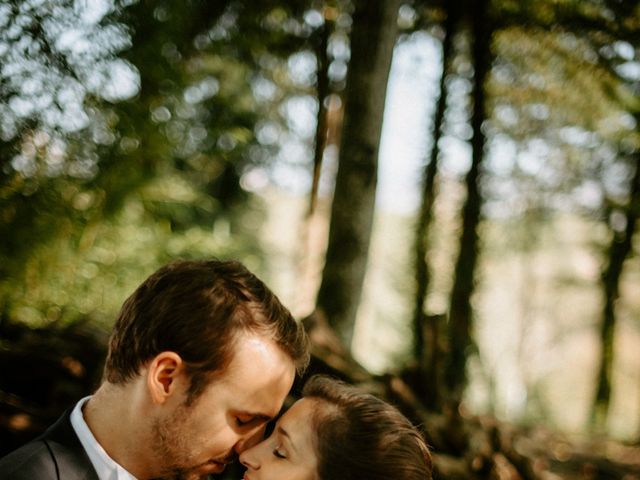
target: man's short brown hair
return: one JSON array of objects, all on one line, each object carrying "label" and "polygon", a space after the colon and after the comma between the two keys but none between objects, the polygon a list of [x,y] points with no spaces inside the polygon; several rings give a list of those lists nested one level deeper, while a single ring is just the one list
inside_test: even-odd
[{"label": "man's short brown hair", "polygon": [[200,261],[177,261],[161,268],[146,279],[124,303],[114,326],[110,341],[105,367],[105,380],[115,384],[122,384],[137,375],[141,367],[162,351],[172,351],[178,354],[186,364],[192,382],[187,397],[191,400],[204,390],[214,374],[221,372],[231,360],[237,334],[241,332],[257,333],[274,340],[291,358],[300,374],[309,362],[308,340],[301,325],[296,322],[290,313],[264,283],[237,261],[204,260]]}]

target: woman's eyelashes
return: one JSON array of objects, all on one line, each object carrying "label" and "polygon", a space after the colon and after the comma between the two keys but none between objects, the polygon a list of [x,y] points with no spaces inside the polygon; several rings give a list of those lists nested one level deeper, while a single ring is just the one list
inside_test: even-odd
[{"label": "woman's eyelashes", "polygon": [[273,450],[273,455],[278,458],[281,459],[286,459],[287,457],[286,452],[280,447],[278,447]]}]

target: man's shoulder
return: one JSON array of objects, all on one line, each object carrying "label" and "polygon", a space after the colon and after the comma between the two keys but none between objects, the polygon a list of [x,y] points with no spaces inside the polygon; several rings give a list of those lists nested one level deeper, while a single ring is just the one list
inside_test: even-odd
[{"label": "man's shoulder", "polygon": [[69,480],[97,480],[97,475],[89,459],[71,425],[69,419],[69,412],[67,412],[40,437],[9,454],[0,460],[0,480],[15,480],[30,479],[56,480],[60,479]]},{"label": "man's shoulder", "polygon": [[58,478],[56,465],[52,456],[44,440],[38,439],[29,443],[0,459],[0,480],[42,479],[46,480]]}]

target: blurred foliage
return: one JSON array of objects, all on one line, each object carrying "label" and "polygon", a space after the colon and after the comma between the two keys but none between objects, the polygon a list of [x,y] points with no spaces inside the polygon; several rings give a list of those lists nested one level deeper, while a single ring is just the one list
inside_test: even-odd
[{"label": "blurred foliage", "polygon": [[278,132],[290,129],[280,104],[302,87],[279,79],[289,78],[288,57],[303,50],[314,27],[303,19],[303,2],[241,1],[136,2],[103,0],[98,2],[60,1],[5,1],[0,2],[0,206],[0,311],[5,319],[15,319],[32,324],[112,313],[136,284],[153,269],[172,258],[195,256],[240,256],[259,265],[260,253],[258,239],[253,234],[260,225],[260,206],[251,201],[240,180],[251,170],[268,163],[277,152],[277,139],[264,133],[265,125]]}]

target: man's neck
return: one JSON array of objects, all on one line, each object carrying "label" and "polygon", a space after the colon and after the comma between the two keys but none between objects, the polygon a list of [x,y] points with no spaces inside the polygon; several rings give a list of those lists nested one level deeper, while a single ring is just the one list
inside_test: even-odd
[{"label": "man's neck", "polygon": [[96,440],[105,451],[108,456],[138,479],[143,479],[151,476],[145,466],[146,453],[143,446],[147,444],[145,434],[146,430],[144,420],[146,416],[139,413],[141,408],[139,396],[135,394],[135,384],[116,385],[104,382],[84,406],[83,411],[83,418]]}]

